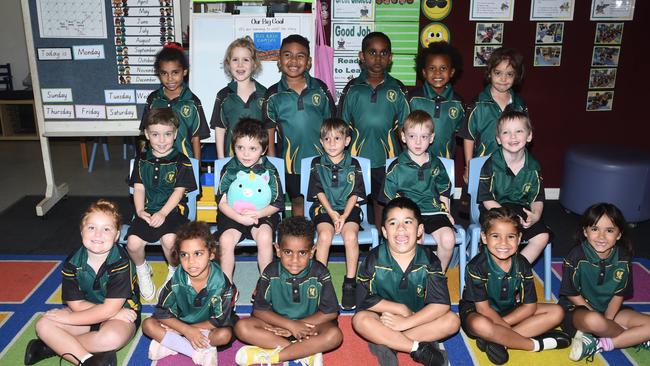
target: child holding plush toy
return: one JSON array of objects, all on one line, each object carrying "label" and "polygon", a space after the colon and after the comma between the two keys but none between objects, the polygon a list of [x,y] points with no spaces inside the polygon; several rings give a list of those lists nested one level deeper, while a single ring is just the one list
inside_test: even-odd
[{"label": "child holding plush toy", "polygon": [[258,248],[258,265],[260,272],[272,261],[274,232],[279,221],[279,211],[283,209],[284,196],[278,172],[275,167],[265,156],[269,142],[268,134],[260,121],[249,118],[242,118],[233,131],[232,146],[235,156],[222,169],[217,193],[218,211],[217,221],[221,268],[232,282],[235,262],[234,251],[236,244],[245,239],[254,239]]}]

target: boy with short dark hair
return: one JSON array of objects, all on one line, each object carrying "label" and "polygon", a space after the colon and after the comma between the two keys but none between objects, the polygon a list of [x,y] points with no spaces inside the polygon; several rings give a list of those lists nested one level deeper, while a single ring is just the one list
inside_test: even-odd
[{"label": "boy with short dark hair", "polygon": [[351,310],[355,308],[356,275],[359,253],[358,236],[361,220],[361,210],[358,203],[364,200],[365,190],[361,168],[358,161],[352,157],[346,149],[350,142],[350,128],[342,119],[332,118],[324,121],[320,130],[320,141],[324,151],[323,155],[312,159],[307,199],[314,202],[309,213],[316,227],[318,235],[316,246],[316,259],[327,266],[330,247],[334,234],[341,234],[344,242],[346,259],[346,273],[343,284],[341,305],[344,310]]},{"label": "boy with short dark hair", "polygon": [[313,245],[314,231],[312,223],[303,217],[294,216],[282,221],[278,228],[279,240],[275,247],[279,259],[266,267],[257,284],[254,294],[253,312],[250,318],[240,320],[235,326],[235,333],[240,340],[253,346],[243,346],[237,353],[235,359],[239,366],[263,363],[273,364],[289,360],[299,360],[304,364],[322,366],[322,353],[338,347],[344,338],[336,322],[338,315],[338,303],[331,281],[331,275],[324,265],[313,259],[314,249]]},{"label": "boy with short dark hair", "polygon": [[[282,148],[278,155],[285,160],[285,174],[286,190],[291,200],[293,216],[304,216],[303,199],[300,189],[300,174],[301,159],[320,154],[319,131],[323,120],[336,114],[336,109],[334,101],[325,83],[318,79],[311,77],[308,72],[311,66],[309,41],[301,35],[294,34],[288,36],[282,41],[278,66],[282,73],[281,80],[269,88],[265,96],[265,102],[262,109],[266,129],[277,129]],[[270,156],[276,156],[274,144],[270,143],[268,152]],[[270,134],[269,141],[275,141],[274,134]]]}]

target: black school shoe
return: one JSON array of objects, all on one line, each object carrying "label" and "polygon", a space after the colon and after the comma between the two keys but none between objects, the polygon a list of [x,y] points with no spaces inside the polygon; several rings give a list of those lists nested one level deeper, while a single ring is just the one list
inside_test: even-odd
[{"label": "black school shoe", "polygon": [[354,310],[356,307],[356,283],[345,283],[344,281],[342,288],[342,295],[341,308],[344,310]]},{"label": "black school shoe", "polygon": [[571,339],[568,334],[562,331],[558,330],[552,330],[543,334],[532,338],[538,341],[540,345],[540,351],[544,350],[544,345],[543,340],[546,339],[551,338],[556,341],[557,345],[554,349],[559,349],[568,348],[571,344]]},{"label": "black school shoe", "polygon": [[398,361],[396,353],[391,349],[386,346],[382,345],[376,344],[369,342],[368,345],[371,353],[377,357],[380,366],[398,366]]},{"label": "black school shoe", "polygon": [[509,359],[509,355],[505,346],[501,345],[491,342],[486,341],[478,337],[476,340],[477,347],[482,351],[486,353],[488,358],[493,364],[500,365],[505,364]]},{"label": "black school shoe", "polygon": [[447,353],[439,348],[438,342],[420,342],[417,350],[410,353],[411,358],[415,361],[428,366],[443,366],[448,365]]},{"label": "black school shoe", "polygon": [[30,340],[26,348],[24,359],[24,365],[32,365],[39,362],[44,359],[56,356],[56,353],[41,340],[39,339]]},{"label": "black school shoe", "polygon": [[85,361],[80,363],[79,366],[117,366],[117,360],[115,351],[106,352],[94,353],[90,358]]}]

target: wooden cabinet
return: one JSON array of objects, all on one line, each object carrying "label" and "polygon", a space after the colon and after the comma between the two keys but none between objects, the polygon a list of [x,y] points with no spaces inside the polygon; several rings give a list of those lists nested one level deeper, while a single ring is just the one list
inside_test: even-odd
[{"label": "wooden cabinet", "polygon": [[18,94],[20,92],[2,92],[0,95],[0,140],[39,140],[39,135],[38,124],[35,117],[36,115],[34,107],[34,102],[30,92],[24,95]]}]

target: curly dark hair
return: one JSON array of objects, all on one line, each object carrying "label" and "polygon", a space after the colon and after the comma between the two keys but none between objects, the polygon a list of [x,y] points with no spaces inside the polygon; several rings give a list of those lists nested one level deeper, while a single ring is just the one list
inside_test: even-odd
[{"label": "curly dark hair", "polygon": [[278,242],[281,247],[282,243],[284,237],[296,237],[305,238],[311,246],[313,246],[314,236],[314,227],[313,223],[302,216],[294,216],[283,220],[278,226]]},{"label": "curly dark hair", "polygon": [[449,43],[444,41],[430,43],[429,46],[421,49],[415,58],[416,68],[416,73],[419,78],[423,79],[422,72],[426,68],[428,60],[430,56],[439,55],[448,56],[451,63],[451,67],[455,70],[450,82],[454,82],[459,78],[462,73],[463,68],[462,57],[459,51]]},{"label": "curly dark hair", "polygon": [[182,46],[178,43],[174,42],[170,42],[164,46],[162,50],[157,54],[154,64],[154,68],[158,73],[160,66],[160,62],[176,61],[182,66],[183,70],[189,70],[189,62],[187,58],[184,53]]},{"label": "curly dark hair", "polygon": [[215,260],[218,260],[218,248],[216,240],[210,231],[210,229],[207,223],[200,221],[191,221],[180,226],[176,233],[176,240],[175,240],[172,252],[173,256],[177,258],[182,242],[191,239],[199,239],[203,241],[210,254],[215,254]]}]

